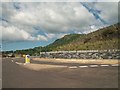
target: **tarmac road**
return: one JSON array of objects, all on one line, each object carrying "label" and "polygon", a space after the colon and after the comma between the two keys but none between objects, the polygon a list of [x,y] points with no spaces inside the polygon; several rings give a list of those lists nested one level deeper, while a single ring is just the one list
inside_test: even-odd
[{"label": "tarmac road", "polygon": [[[52,68],[44,69],[38,71],[32,70],[22,67],[14,62],[19,62],[23,63],[24,62],[23,58],[17,58],[13,59],[9,58],[5,58],[4,60],[3,58],[2,69],[3,70],[2,77],[2,87],[5,88],[118,88],[118,66],[113,67],[111,66],[100,66],[92,68],[93,67],[89,67],[83,68],[84,67],[78,68],[81,64],[79,63],[80,64],[74,63],[76,64],[66,63],[53,63],[42,61],[43,62],[33,61],[32,59],[32,63],[37,64],[55,65],[57,65],[56,64],[60,66],[65,65],[69,67],[56,68]],[[84,65],[85,66],[91,66],[89,65]],[[75,68],[73,66],[78,66]],[[69,68],[72,67],[73,67],[73,68]],[[82,65],[83,67],[83,63]]]},{"label": "tarmac road", "polygon": [[2,58],[0,54],[0,90],[2,89]]}]

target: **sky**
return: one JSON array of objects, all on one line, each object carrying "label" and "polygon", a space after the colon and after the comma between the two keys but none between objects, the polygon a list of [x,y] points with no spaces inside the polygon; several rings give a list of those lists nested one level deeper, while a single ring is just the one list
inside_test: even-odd
[{"label": "sky", "polygon": [[44,46],[49,44],[55,41],[56,39],[61,38],[65,35],[70,34],[76,33],[77,34],[86,34],[90,32],[98,30],[100,28],[106,27],[106,26],[114,24],[118,22],[118,3],[116,2],[2,2],[0,5],[0,13],[1,11],[0,20],[0,32],[3,32],[0,34],[0,38],[2,45],[2,50],[18,50],[36,47],[39,46]]}]

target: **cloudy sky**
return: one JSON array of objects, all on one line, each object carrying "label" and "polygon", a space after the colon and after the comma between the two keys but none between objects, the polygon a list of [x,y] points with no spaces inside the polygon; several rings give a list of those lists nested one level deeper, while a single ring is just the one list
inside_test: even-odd
[{"label": "cloudy sky", "polygon": [[38,46],[43,46],[47,45],[51,43],[55,40],[62,37],[67,34],[76,33],[80,33],[78,34],[84,33],[88,33],[109,25],[114,24],[118,22],[118,3],[116,2],[70,2],[21,2],[2,2],[4,3],[0,4],[0,9],[2,13],[0,16],[0,21],[3,25],[0,25],[0,32],[3,32],[0,36],[2,38],[3,50],[12,50],[30,48]]}]

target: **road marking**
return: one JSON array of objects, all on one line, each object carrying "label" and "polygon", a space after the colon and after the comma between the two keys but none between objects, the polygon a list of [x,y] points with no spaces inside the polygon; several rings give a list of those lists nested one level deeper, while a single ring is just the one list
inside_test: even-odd
[{"label": "road marking", "polygon": [[12,60],[11,60],[12,62],[14,61]]},{"label": "road marking", "polygon": [[68,67],[66,66],[53,66],[56,67]]},{"label": "road marking", "polygon": [[79,68],[76,66],[70,66],[72,67],[68,67],[71,69]]},{"label": "road marking", "polygon": [[22,64],[25,65],[26,65],[26,63]]},{"label": "road marking", "polygon": [[87,67],[89,66],[80,66],[78,67],[83,68]]},{"label": "road marking", "polygon": [[98,65],[90,65],[90,67],[98,67]]},{"label": "road marking", "polygon": [[99,65],[105,67],[110,66],[108,65]]},{"label": "road marking", "polygon": [[112,64],[114,65],[110,65],[113,66],[119,66],[119,64]]},{"label": "road marking", "polygon": [[24,63],[14,62],[19,65],[23,64]]}]

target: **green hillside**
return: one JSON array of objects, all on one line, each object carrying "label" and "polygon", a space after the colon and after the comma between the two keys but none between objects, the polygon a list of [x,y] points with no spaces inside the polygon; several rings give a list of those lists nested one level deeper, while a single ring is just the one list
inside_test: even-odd
[{"label": "green hillside", "polygon": [[70,35],[66,35],[62,38],[56,40],[56,41],[49,45],[44,47],[42,51],[51,51],[58,50],[58,46],[59,47],[70,44],[72,42],[73,42],[79,38],[79,39],[85,36],[84,34],[68,34]]},{"label": "green hillside", "polygon": [[96,31],[85,35],[81,38],[78,38],[67,44],[66,45],[58,46],[56,50],[89,50],[94,49],[92,50],[96,49],[100,50],[105,49],[118,49],[119,44],[118,42],[118,38],[120,38],[120,30],[118,29],[118,25],[116,24],[114,25],[100,29]]},{"label": "green hillside", "polygon": [[107,26],[109,27],[102,28],[94,32],[92,32],[88,34],[75,34],[65,35],[63,38],[59,39],[58,39],[53,43],[43,48],[43,51],[49,51],[64,50],[89,50],[93,49],[92,50],[96,49],[100,50],[105,49],[118,49],[118,38],[120,38],[120,30],[118,28],[118,24],[114,24],[116,25]]},{"label": "green hillside", "polygon": [[[16,50],[15,53],[23,54],[38,55],[39,55],[39,52],[51,51],[55,51],[60,50],[60,51],[65,50],[93,50],[98,49],[96,50],[111,49],[118,49],[118,46],[120,46],[118,42],[120,42],[117,40],[120,40],[120,30],[118,28],[118,24],[114,24],[116,25],[107,26],[109,27],[102,28],[96,31],[86,34],[72,34],[66,35],[62,38],[58,39],[51,44],[48,45],[44,47],[36,47],[32,49],[20,50]],[[10,51],[6,53],[12,52]]]}]

